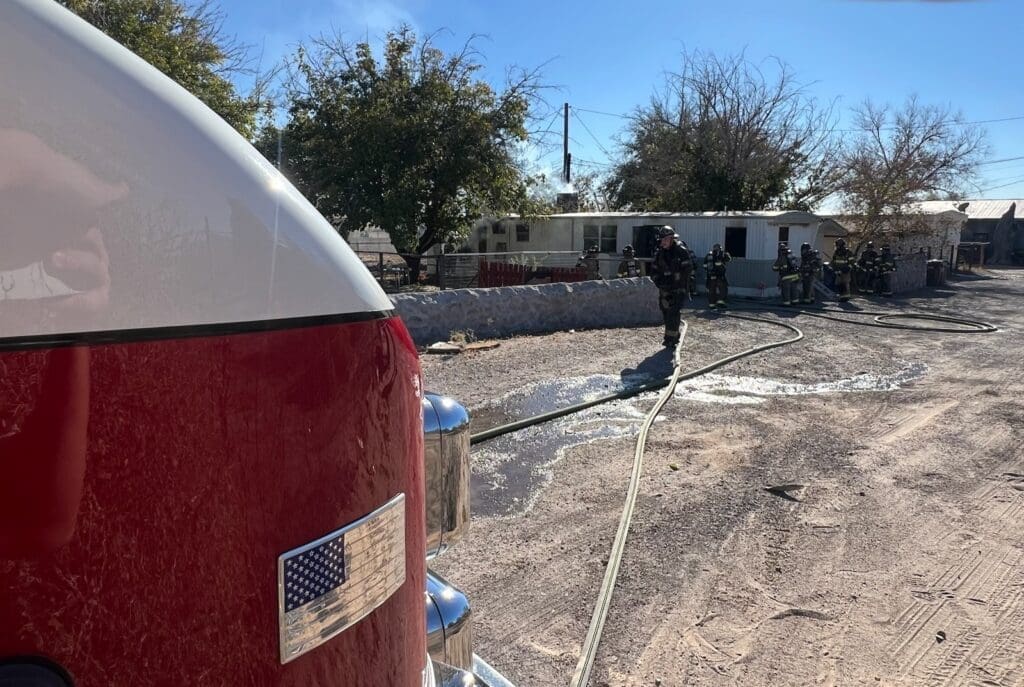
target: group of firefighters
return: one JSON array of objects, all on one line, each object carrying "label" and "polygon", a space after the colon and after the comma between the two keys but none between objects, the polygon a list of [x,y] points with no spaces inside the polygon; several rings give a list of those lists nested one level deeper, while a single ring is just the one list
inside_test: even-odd
[{"label": "group of firefighters", "polygon": [[[659,290],[659,305],[664,319],[665,331],[664,346],[673,347],[679,342],[682,306],[696,295],[697,256],[669,225],[658,230],[658,245],[648,273]],[[879,253],[869,241],[857,261],[843,239],[836,240],[832,263],[839,302],[849,302],[854,280],[861,292],[889,296],[893,295],[892,280],[896,265],[891,249],[885,245]],[[786,306],[815,303],[815,283],[821,277],[822,265],[820,254],[808,243],[802,244],[798,259],[784,242],[780,242],[772,270],[778,273],[782,304]],[[709,309],[726,309],[728,294],[727,265],[732,257],[718,243],[704,258]],[[638,277],[644,274],[632,246],[625,246],[617,271],[617,277]],[[579,266],[586,268],[588,279],[600,279],[598,249],[592,245],[579,260]]]}]

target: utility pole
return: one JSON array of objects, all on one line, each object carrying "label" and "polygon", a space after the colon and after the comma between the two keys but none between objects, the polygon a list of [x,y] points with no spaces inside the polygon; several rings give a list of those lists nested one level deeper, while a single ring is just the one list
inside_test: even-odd
[{"label": "utility pole", "polygon": [[571,178],[571,155],[569,151],[569,103],[564,103],[563,161],[563,181],[570,184]]}]

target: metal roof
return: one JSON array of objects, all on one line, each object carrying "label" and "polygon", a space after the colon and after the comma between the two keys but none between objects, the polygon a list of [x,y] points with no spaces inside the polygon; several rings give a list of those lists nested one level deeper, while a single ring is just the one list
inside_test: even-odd
[{"label": "metal roof", "polygon": [[953,201],[924,201],[919,204],[920,208],[927,212],[935,212],[945,210],[956,210],[961,203],[969,203],[964,212],[970,220],[998,220],[1006,213],[1012,203],[1016,204],[1015,219],[1024,219],[1024,199],[965,199]]},{"label": "metal roof", "polygon": [[597,219],[602,218],[634,218],[683,219],[689,218],[716,219],[767,218],[774,223],[813,224],[821,221],[821,217],[812,213],[800,211],[712,211],[708,212],[592,212],[558,213],[546,216],[551,218]]}]

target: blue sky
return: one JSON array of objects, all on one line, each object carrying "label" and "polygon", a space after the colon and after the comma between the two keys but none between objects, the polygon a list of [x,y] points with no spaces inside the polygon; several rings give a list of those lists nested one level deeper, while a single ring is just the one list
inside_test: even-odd
[{"label": "blue sky", "polygon": [[[565,101],[580,109],[570,123],[572,151],[580,169],[602,169],[616,153],[615,138],[626,120],[585,110],[622,115],[647,102],[666,72],[676,68],[683,48],[729,53],[744,50],[750,59],[779,58],[789,64],[811,92],[823,100],[837,99],[844,120],[848,109],[866,99],[897,104],[914,92],[926,103],[950,104],[971,120],[1018,119],[987,124],[992,161],[1019,156],[1023,159],[984,165],[978,196],[994,198],[1024,197],[1024,51],[1018,42],[1024,25],[1024,3],[1017,0],[932,1],[906,0],[652,0],[645,2],[519,0],[515,2],[447,0],[219,0],[226,15],[225,31],[252,45],[266,63],[273,63],[310,35],[337,30],[350,39],[379,39],[390,28],[404,21],[421,33],[447,29],[438,40],[443,47],[456,47],[473,34],[483,34],[477,45],[487,59],[487,77],[500,84],[506,65],[538,66],[544,64],[544,80],[561,88],[548,95],[553,105]],[[560,148],[542,161],[554,171],[560,168]]]}]

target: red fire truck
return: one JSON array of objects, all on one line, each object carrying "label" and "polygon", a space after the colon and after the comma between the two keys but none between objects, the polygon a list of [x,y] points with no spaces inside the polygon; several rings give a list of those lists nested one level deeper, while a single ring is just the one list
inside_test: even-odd
[{"label": "red fire truck", "polygon": [[221,685],[406,687],[439,684],[508,685],[472,652],[468,606],[461,592],[427,571],[427,559],[453,544],[468,524],[468,416],[456,402],[424,393],[416,349],[388,299],[338,234],[290,184],[229,126],[168,78],[49,0],[3,0],[0,14],[0,687]]}]

